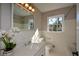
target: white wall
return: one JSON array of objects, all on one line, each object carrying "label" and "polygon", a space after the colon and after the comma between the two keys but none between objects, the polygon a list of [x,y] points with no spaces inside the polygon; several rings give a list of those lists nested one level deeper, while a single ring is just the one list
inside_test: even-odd
[{"label": "white wall", "polygon": [[36,31],[37,27],[40,31],[41,29],[41,13],[38,9],[37,7],[34,14],[33,13],[34,17],[34,28]]},{"label": "white wall", "polygon": [[77,49],[79,52],[79,4],[77,4]]},{"label": "white wall", "polygon": [[9,30],[11,27],[11,15],[12,17],[11,12],[11,4],[7,3],[5,4],[1,4],[0,13],[1,11],[0,15],[1,19],[0,17],[1,21],[0,22],[2,24],[0,25],[2,30]]},{"label": "white wall", "polygon": [[1,3],[0,5],[0,30],[1,28]]}]

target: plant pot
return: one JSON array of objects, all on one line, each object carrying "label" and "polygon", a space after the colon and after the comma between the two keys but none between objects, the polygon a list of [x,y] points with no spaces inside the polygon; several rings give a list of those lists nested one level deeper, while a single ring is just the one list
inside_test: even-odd
[{"label": "plant pot", "polygon": [[3,56],[12,56],[13,54],[13,50],[10,50],[8,49],[3,52]]},{"label": "plant pot", "polygon": [[6,48],[5,51],[9,51],[13,49],[11,48]]}]

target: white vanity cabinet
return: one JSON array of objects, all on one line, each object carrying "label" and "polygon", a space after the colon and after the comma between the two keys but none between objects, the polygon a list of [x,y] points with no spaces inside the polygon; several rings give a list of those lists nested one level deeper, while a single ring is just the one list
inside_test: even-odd
[{"label": "white vanity cabinet", "polygon": [[34,56],[45,56],[45,47],[43,47],[40,49],[39,50]]},{"label": "white vanity cabinet", "polygon": [[31,48],[30,46],[28,47],[24,47],[26,48],[21,47],[17,49],[10,52],[8,52],[2,55],[5,56],[45,56],[45,47],[43,46],[39,48],[40,47],[35,47]]},{"label": "white vanity cabinet", "polygon": [[[11,56],[45,56],[45,43],[41,42],[42,43],[33,43],[32,45],[32,43],[26,46],[24,46],[16,47],[13,52],[13,55]],[[7,53],[7,55],[8,55],[8,54]]]}]

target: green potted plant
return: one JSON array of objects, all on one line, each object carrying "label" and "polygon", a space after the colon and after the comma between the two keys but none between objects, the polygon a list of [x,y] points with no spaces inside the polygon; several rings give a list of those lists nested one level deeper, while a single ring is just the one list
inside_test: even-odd
[{"label": "green potted plant", "polygon": [[2,41],[4,45],[4,49],[5,51],[9,51],[13,49],[16,45],[17,44],[12,41],[12,39],[11,41],[12,37],[11,33],[5,32],[0,32],[0,38]]}]

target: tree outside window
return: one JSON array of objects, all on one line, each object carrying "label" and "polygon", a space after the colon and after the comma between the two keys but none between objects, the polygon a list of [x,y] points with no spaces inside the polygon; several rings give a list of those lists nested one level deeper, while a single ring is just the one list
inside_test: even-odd
[{"label": "tree outside window", "polygon": [[61,16],[56,17],[58,16],[54,17],[49,17],[48,20],[48,31],[62,31],[62,29],[63,17]]}]

